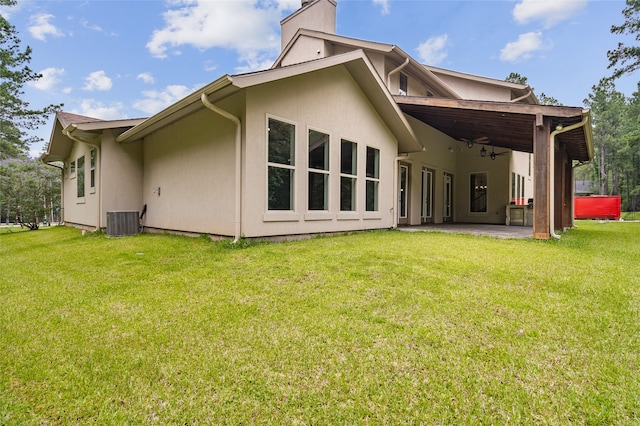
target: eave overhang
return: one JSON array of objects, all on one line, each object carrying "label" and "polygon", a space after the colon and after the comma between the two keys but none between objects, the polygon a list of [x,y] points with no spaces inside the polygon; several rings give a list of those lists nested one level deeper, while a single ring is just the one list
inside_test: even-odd
[{"label": "eave overhang", "polygon": [[376,109],[398,141],[400,152],[415,152],[423,150],[423,146],[418,140],[407,120],[380,78],[365,53],[361,50],[356,50],[351,52],[330,57],[279,68],[232,76],[226,75],[200,90],[190,95],[117,137],[116,141],[123,143],[132,142],[139,139],[204,107],[201,98],[203,92],[212,103],[240,90],[272,82],[303,75],[313,72],[338,66],[344,66]]},{"label": "eave overhang", "polygon": [[581,122],[586,117],[585,124],[575,129],[557,136],[558,141],[565,144],[569,158],[581,162],[590,161],[593,157],[593,138],[589,111],[579,107],[565,107],[502,102],[479,101],[416,97],[393,96],[403,112],[458,140],[472,141],[481,139],[489,145],[524,152],[533,153],[535,124],[545,118],[551,119],[552,129],[558,126],[566,127]]}]

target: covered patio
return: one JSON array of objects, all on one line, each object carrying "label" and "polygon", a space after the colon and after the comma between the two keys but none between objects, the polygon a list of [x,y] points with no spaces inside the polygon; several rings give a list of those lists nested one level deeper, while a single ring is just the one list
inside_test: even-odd
[{"label": "covered patio", "polygon": [[428,97],[393,96],[403,112],[457,140],[479,143],[533,154],[534,180],[533,237],[537,239],[547,239],[558,236],[555,231],[573,226],[573,190],[574,168],[590,161],[593,157],[593,148],[590,111],[579,107],[536,105],[508,102],[462,100]]},{"label": "covered patio", "polygon": [[485,224],[442,223],[444,224],[429,224],[410,226],[399,226],[398,230],[406,232],[436,232],[451,233],[466,234],[478,236],[485,236],[506,239],[524,239],[533,237],[533,231],[531,227],[519,226],[513,226]]}]

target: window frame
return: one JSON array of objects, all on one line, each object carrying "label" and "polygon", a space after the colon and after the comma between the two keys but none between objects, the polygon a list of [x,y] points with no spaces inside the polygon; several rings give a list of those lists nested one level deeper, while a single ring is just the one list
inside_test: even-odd
[{"label": "window frame", "polygon": [[[266,115],[265,136],[266,184],[265,205],[267,213],[272,216],[276,215],[276,220],[287,220],[286,216],[296,212],[296,199],[295,195],[296,189],[296,181],[297,175],[296,171],[298,162],[296,158],[297,152],[296,146],[297,142],[297,133],[298,127],[296,122],[271,115]],[[288,125],[293,126],[292,135],[290,156],[288,164],[270,161],[270,126],[272,120]],[[289,179],[289,209],[274,209],[270,208],[270,198],[271,194],[270,181],[270,169],[288,170],[290,174]],[[284,218],[277,217],[279,215],[285,215]]]},{"label": "window frame", "polygon": [[[340,188],[339,196],[340,194],[340,200],[339,211],[342,213],[353,213],[357,212],[357,195],[358,173],[358,143],[342,137],[340,140]],[[351,167],[350,172],[345,172],[343,168],[343,145],[347,143],[352,144],[351,153]],[[349,185],[351,189],[350,200],[351,209],[343,209],[343,183],[348,180],[351,184]]]},{"label": "window frame", "polygon": [[[331,137],[330,133],[314,128],[308,127],[307,132],[307,211],[316,213],[329,212],[331,205]],[[312,132],[323,135],[325,140],[322,144],[325,145],[323,157],[324,164],[322,168],[313,167],[312,162],[312,155],[311,146],[312,140],[311,136]],[[323,208],[312,208],[312,175],[323,177]]]},{"label": "window frame", "polygon": [[[489,174],[486,170],[481,172],[469,172],[469,193],[469,214],[487,214],[489,211]],[[479,189],[477,181],[474,181],[474,176],[480,176],[484,174],[484,186]],[[484,209],[480,209],[480,207],[474,208],[477,201],[483,194],[484,198]],[[479,196],[478,192],[484,193]],[[480,181],[481,186],[482,185],[483,181]]]},{"label": "window frame", "polygon": [[76,195],[78,200],[84,200],[86,193],[85,170],[85,155],[81,155],[83,156],[78,157],[76,161]]},{"label": "window frame", "polygon": [[[379,195],[380,179],[380,157],[381,153],[379,148],[368,146],[366,146],[365,153],[365,212],[373,213],[374,212],[379,212],[379,205],[380,199]],[[369,157],[370,151],[374,152],[374,170],[370,172],[369,167]],[[370,201],[369,197],[370,193],[370,184],[373,184],[374,192],[373,209],[370,209]]]},{"label": "window frame", "polygon": [[95,180],[96,182],[96,169],[97,155],[97,151],[94,147],[90,150],[89,159],[90,157],[89,173],[90,193],[95,193],[96,189]]}]

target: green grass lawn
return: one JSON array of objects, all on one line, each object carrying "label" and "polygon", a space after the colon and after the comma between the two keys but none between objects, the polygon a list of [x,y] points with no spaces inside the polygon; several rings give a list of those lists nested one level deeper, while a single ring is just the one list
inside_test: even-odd
[{"label": "green grass lawn", "polygon": [[63,227],[0,235],[0,424],[331,424],[639,424],[640,416],[640,223],[579,222],[580,228],[564,233],[560,241],[506,240],[450,234],[385,231],[278,244],[251,244],[234,247],[228,243],[166,235],[149,235],[112,239]]}]

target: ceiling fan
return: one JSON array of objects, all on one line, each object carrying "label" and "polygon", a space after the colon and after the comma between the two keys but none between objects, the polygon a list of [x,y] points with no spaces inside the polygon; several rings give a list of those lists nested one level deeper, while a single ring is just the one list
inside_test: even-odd
[{"label": "ceiling fan", "polygon": [[[489,158],[490,156],[491,160],[495,160],[497,156],[504,155],[509,153],[509,151],[500,152],[496,153],[494,148],[492,145],[492,150],[490,154],[489,152]],[[487,155],[487,151],[485,147],[482,147],[481,151],[480,149],[480,153],[481,157],[486,157]]]},{"label": "ceiling fan", "polygon": [[479,144],[487,144],[489,143],[489,139],[486,135],[481,137],[473,139],[461,138],[459,140],[466,143],[468,148],[472,148],[474,144],[478,143]]}]

